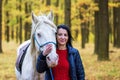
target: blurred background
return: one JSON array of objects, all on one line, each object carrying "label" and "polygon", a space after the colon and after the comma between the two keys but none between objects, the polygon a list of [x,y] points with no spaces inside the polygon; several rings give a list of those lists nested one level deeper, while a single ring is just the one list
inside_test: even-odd
[{"label": "blurred background", "polygon": [[120,80],[120,27],[120,0],[0,0],[0,80],[16,80],[14,68],[15,67],[16,55],[16,50],[19,45],[23,42],[29,39],[30,39],[31,29],[31,14],[32,10],[36,15],[45,14],[47,14],[52,10],[54,14],[54,23],[57,25],[61,24],[65,24],[69,26],[71,30],[73,38],[73,43],[74,47],[78,49],[80,53],[83,63],[85,70],[86,76],[86,80]]}]

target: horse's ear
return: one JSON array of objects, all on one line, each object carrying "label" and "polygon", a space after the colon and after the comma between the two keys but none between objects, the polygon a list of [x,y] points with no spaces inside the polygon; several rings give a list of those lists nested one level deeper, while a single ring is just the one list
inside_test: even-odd
[{"label": "horse's ear", "polygon": [[32,21],[35,23],[39,22],[38,21],[37,17],[32,11]]},{"label": "horse's ear", "polygon": [[49,20],[53,21],[54,20],[53,11],[51,10],[47,16]]}]

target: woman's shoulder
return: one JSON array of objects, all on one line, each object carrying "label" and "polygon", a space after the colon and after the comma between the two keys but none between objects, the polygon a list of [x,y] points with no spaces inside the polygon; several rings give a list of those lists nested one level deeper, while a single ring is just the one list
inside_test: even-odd
[{"label": "woman's shoulder", "polygon": [[71,53],[79,53],[78,49],[74,48],[75,47],[68,46],[68,51]]}]

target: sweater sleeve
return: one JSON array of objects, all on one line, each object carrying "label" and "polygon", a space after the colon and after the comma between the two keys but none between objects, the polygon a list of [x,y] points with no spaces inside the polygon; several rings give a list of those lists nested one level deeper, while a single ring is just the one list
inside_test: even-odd
[{"label": "sweater sleeve", "polygon": [[85,80],[85,74],[84,69],[80,55],[78,49],[77,52],[75,53],[77,53],[75,57],[76,57],[75,60],[76,58],[75,62],[76,66],[76,70],[77,80]]},{"label": "sweater sleeve", "polygon": [[37,72],[42,73],[48,69],[48,67],[46,61],[46,56],[44,56],[41,52],[37,59],[36,68]]}]

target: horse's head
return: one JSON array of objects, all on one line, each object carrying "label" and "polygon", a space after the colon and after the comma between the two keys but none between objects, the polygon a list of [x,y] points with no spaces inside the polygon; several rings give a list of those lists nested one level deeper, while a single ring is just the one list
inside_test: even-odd
[{"label": "horse's head", "polygon": [[33,12],[32,15],[32,30],[31,37],[33,41],[33,44],[35,45],[33,45],[36,50],[37,53],[41,53],[40,52],[45,50],[46,47],[44,47],[48,44],[52,44],[52,50],[46,57],[46,61],[49,67],[53,67],[57,65],[58,63],[58,55],[56,53],[56,39],[55,35],[56,31],[56,26],[53,22],[53,15],[51,11],[47,16],[44,15],[40,16],[36,16]]}]

